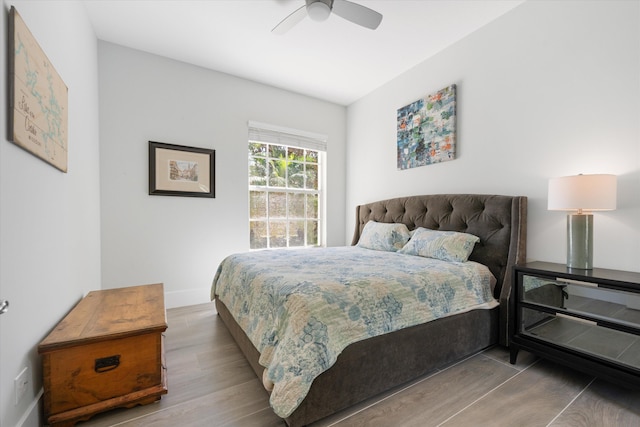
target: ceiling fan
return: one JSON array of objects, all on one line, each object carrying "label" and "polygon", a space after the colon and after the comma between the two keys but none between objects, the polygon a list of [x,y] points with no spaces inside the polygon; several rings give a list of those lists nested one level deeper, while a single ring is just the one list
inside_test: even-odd
[{"label": "ceiling fan", "polygon": [[374,10],[347,0],[305,0],[306,4],[302,6],[289,15],[271,30],[275,34],[284,34],[308,15],[313,21],[323,21],[327,19],[332,12],[341,17],[349,21],[370,29],[376,29],[379,25],[382,19],[382,15]]}]

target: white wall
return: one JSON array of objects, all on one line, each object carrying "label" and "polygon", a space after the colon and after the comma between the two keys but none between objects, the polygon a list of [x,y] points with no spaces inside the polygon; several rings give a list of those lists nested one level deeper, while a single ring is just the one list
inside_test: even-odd
[{"label": "white wall", "polygon": [[[0,57],[7,58],[7,25],[10,6],[14,5],[68,87],[68,173],[63,173],[6,140],[8,111],[6,104],[7,72],[2,72],[0,112],[0,127],[3,140],[0,144],[0,297],[10,300],[10,311],[0,317],[0,424],[4,427],[23,426],[37,426],[39,417],[37,398],[42,388],[40,362],[36,346],[81,297],[91,290],[100,288],[100,242],[97,47],[96,39],[83,5],[77,2],[27,1],[3,1],[2,32],[0,46]],[[13,379],[26,366],[31,372],[27,393],[18,404],[14,404]]]},{"label": "white wall", "polygon": [[[164,282],[167,307],[187,305],[209,301],[209,289],[218,263],[230,253],[249,250],[248,203],[247,122],[253,120],[328,135],[328,245],[342,244],[344,232],[346,108],[209,70],[104,42],[99,42],[100,96],[100,136],[102,231],[102,283],[104,288],[159,282]],[[148,196],[148,145],[151,141],[216,149],[216,199],[157,196]]]},{"label": "white wall", "polygon": [[[350,225],[352,209],[360,203],[404,195],[440,193],[487,193],[529,196],[528,258],[563,263],[566,259],[566,213],[546,211],[548,178],[583,173],[612,173],[618,175],[618,210],[595,214],[594,265],[602,267],[640,271],[640,5],[638,1],[529,1],[518,7],[349,106],[347,126],[348,152],[346,220]],[[396,109],[453,83],[457,84],[457,160],[403,171],[396,170]],[[351,233],[348,226],[344,240],[350,241]]]}]

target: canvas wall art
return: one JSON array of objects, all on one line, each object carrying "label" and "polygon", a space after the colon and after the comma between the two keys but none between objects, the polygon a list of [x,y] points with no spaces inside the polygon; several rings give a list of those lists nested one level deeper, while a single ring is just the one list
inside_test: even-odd
[{"label": "canvas wall art", "polygon": [[14,7],[10,9],[9,30],[9,114],[9,137],[14,143],[62,171],[67,172],[68,106],[68,89],[36,40]]},{"label": "canvas wall art", "polygon": [[397,110],[397,169],[402,170],[451,160],[455,159],[456,132],[456,85],[451,85]]}]

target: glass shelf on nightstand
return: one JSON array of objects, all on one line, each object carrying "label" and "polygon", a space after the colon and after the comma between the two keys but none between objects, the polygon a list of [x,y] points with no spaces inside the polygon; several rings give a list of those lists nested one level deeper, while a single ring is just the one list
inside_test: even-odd
[{"label": "glass shelf on nightstand", "polygon": [[[595,283],[566,279],[560,279],[552,280],[533,275],[523,274],[521,287],[518,293],[521,297],[521,302],[544,307],[567,314],[572,314],[581,318],[610,323],[615,328],[620,328],[624,330],[640,331],[640,294],[620,290],[601,287]],[[554,292],[548,287],[555,287],[557,298],[552,296]]]},{"label": "glass shelf on nightstand", "polygon": [[[558,313],[551,315],[546,313],[545,319],[525,328],[520,332],[524,335],[545,341],[553,344],[608,360],[614,363],[620,363],[640,370],[640,336],[633,334],[599,326],[598,323]],[[533,310],[524,307],[524,315],[533,316],[541,314]]]}]

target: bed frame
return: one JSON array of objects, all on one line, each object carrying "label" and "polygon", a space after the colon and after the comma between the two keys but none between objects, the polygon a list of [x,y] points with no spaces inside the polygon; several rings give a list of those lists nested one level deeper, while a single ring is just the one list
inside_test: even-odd
[{"label": "bed frame", "polygon": [[[404,329],[351,344],[342,352],[333,366],[315,379],[308,394],[300,405],[285,421],[291,427],[304,426],[388,390],[498,343],[507,346],[509,306],[513,264],[525,262],[527,197],[518,196],[443,194],[396,198],[361,205],[356,208],[356,224],[352,245],[357,243],[365,224],[370,220],[389,223],[405,223],[411,231],[418,227],[467,232],[481,237],[469,259],[488,266],[497,280],[493,295],[501,302],[499,306],[490,310],[475,310]],[[222,303],[216,297],[216,307],[220,316],[259,378],[262,378],[263,367],[258,364],[259,353]]]}]

